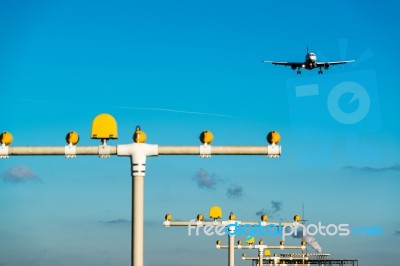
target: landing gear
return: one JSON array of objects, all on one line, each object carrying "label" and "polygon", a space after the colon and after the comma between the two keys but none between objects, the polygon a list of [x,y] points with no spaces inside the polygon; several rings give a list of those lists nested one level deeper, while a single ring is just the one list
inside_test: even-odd
[{"label": "landing gear", "polygon": [[323,73],[321,66],[318,72],[318,74],[323,74]]},{"label": "landing gear", "polygon": [[301,74],[300,66],[297,71],[297,74]]}]

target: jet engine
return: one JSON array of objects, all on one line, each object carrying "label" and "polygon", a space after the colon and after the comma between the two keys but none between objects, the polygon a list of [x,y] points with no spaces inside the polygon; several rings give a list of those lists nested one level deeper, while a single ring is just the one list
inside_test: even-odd
[{"label": "jet engine", "polygon": [[292,66],[291,64],[291,69],[294,70],[298,67],[297,66],[293,64]]},{"label": "jet engine", "polygon": [[325,70],[329,69],[330,66],[329,63],[324,63],[324,67],[323,65],[324,69],[327,69]]}]

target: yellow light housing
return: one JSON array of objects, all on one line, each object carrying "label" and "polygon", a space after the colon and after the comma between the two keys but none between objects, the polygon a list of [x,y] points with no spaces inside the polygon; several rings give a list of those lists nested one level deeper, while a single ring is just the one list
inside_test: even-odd
[{"label": "yellow light housing", "polygon": [[212,206],[209,211],[209,217],[213,219],[221,219],[222,217],[222,209],[218,206]]},{"label": "yellow light housing", "polygon": [[255,238],[253,235],[252,237],[246,240],[246,243],[249,245],[254,244],[255,240]]},{"label": "yellow light housing", "polygon": [[91,137],[93,139],[117,139],[118,137],[118,133],[116,119],[115,121],[114,117],[108,114],[101,114],[97,116],[96,116],[94,120],[93,119]]},{"label": "yellow light housing", "polygon": [[280,140],[280,134],[276,131],[272,131],[268,133],[267,138],[266,138],[269,144],[278,144]]},{"label": "yellow light housing", "polygon": [[0,134],[0,143],[3,145],[7,146],[11,144],[13,140],[13,137],[11,133],[6,131]]},{"label": "yellow light housing", "polygon": [[266,222],[268,220],[268,216],[266,214],[262,214],[261,217],[261,221]]},{"label": "yellow light housing", "polygon": [[147,137],[144,131],[141,130],[140,126],[137,126],[135,132],[133,136],[133,141],[136,143],[145,143],[147,138]]},{"label": "yellow light housing", "polygon": [[213,135],[211,131],[206,130],[202,132],[199,137],[200,141],[204,144],[210,144],[213,140]]},{"label": "yellow light housing", "polygon": [[171,221],[172,219],[172,215],[170,214],[166,214],[165,217],[166,222],[167,221]]},{"label": "yellow light housing", "polygon": [[199,221],[203,221],[204,219],[203,213],[202,215],[201,213],[197,215],[197,220]]},{"label": "yellow light housing", "polygon": [[79,137],[78,133],[74,131],[70,131],[66,136],[66,138],[65,138],[67,143],[71,145],[76,145],[79,141]]}]

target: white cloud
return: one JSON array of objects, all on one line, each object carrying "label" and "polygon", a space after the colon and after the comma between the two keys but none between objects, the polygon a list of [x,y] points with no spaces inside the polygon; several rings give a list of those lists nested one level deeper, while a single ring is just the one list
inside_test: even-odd
[{"label": "white cloud", "polygon": [[33,171],[33,170],[26,166],[20,165],[11,168],[1,175],[1,177],[4,181],[11,182],[25,182],[31,180],[39,180],[39,178]]}]

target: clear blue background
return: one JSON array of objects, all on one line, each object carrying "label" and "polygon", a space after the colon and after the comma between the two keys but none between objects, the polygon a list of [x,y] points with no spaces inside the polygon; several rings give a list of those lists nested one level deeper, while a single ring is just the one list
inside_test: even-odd
[{"label": "clear blue background", "polygon": [[[309,223],[348,223],[353,228],[360,226],[382,226],[384,236],[315,237],[324,251],[336,258],[358,258],[361,265],[395,265],[400,243],[399,187],[400,155],[398,48],[400,44],[398,30],[399,21],[397,0],[371,4],[364,1],[336,1],[329,3],[318,1],[254,1],[247,3],[234,1],[3,1],[0,5],[0,131],[10,131],[14,137],[13,146],[65,145],[66,132],[74,130],[80,134],[80,145],[100,145],[99,141],[90,139],[91,122],[98,113],[110,113],[118,120],[119,140],[109,141],[110,145],[129,143],[135,127],[138,123],[147,134],[149,143],[164,145],[199,145],[198,136],[203,129],[211,130],[215,137],[213,145],[266,145],[265,136],[271,130],[278,130],[282,137],[283,156],[278,159],[254,156],[214,156],[210,159],[202,159],[197,156],[162,156],[148,159],[145,185],[145,265],[219,265],[227,263],[227,252],[215,249],[216,237],[188,237],[185,228],[162,228],[163,215],[169,211],[176,219],[191,220],[200,212],[207,214],[210,206],[221,205],[225,220],[232,210],[240,220],[259,220],[258,212],[268,212],[271,220],[288,221],[305,206],[305,217]],[[0,266],[37,265],[130,265],[131,184],[129,159],[114,157],[107,159],[81,156],[70,160],[60,157],[14,157],[0,161]],[[371,97],[371,107],[366,119],[356,125],[345,127],[327,114],[327,96],[332,85],[344,81],[361,82]],[[315,71],[304,70],[301,76],[289,68],[263,64],[260,60],[303,61],[307,46],[322,60],[356,59],[356,63],[332,67],[321,76]],[[319,83],[320,94],[304,103],[293,97],[293,84]],[[344,98],[338,104],[350,113],[360,103]],[[240,257],[241,252],[237,252],[236,265],[248,265]],[[277,244],[280,239],[263,239],[268,244]],[[375,75],[367,78],[359,74],[370,71]],[[297,245],[298,239],[288,239],[288,243]]]}]

